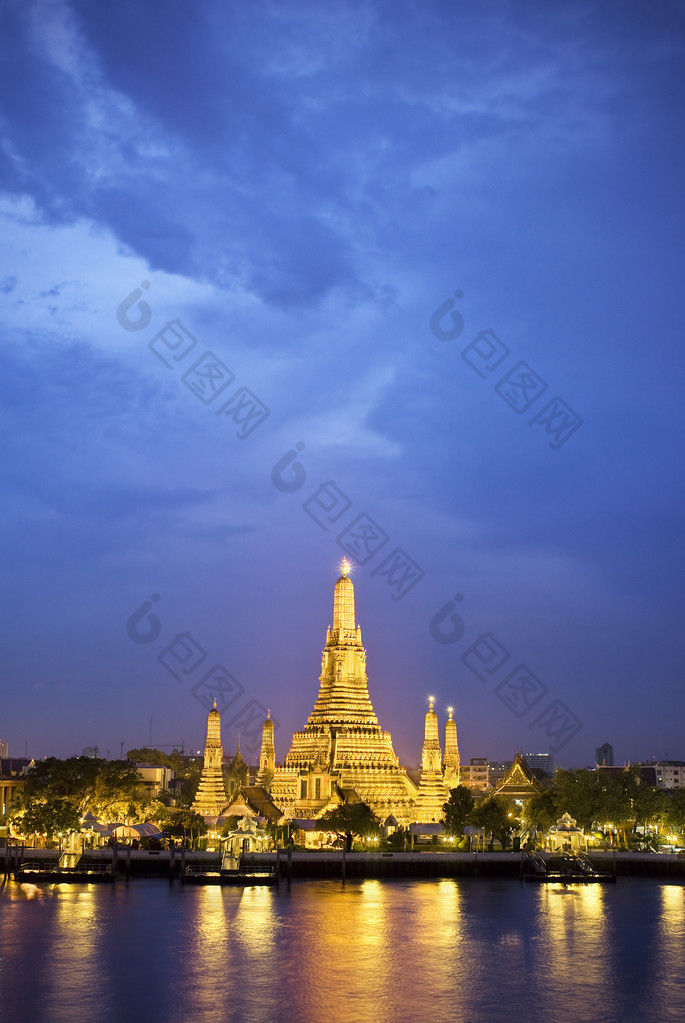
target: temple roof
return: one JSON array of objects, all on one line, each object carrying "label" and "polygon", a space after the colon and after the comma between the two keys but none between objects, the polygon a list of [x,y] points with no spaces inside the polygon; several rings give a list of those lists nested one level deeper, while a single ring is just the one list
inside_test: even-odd
[{"label": "temple roof", "polygon": [[235,792],[231,800],[223,811],[223,816],[235,816],[239,811],[239,807],[247,807],[250,812],[258,816],[264,817],[272,823],[277,823],[283,818],[283,813],[273,802],[267,790],[260,786],[251,786],[241,785]]},{"label": "temple roof", "polygon": [[521,754],[517,752],[514,761],[500,784],[495,789],[495,794],[516,798],[529,798],[538,792],[540,787],[533,774]]}]

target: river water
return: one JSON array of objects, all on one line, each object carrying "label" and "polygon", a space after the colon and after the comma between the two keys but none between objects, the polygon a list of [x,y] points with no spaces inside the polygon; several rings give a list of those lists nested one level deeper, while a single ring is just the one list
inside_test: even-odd
[{"label": "river water", "polygon": [[9,881],[0,891],[0,1020],[4,1023],[63,1023],[137,1021],[144,1023],[279,1023],[283,1021],[367,1023],[371,1021],[525,1023],[682,1022],[685,1018],[685,885],[622,877],[616,885],[565,888],[500,879],[332,882],[300,881],[274,889],[173,886],[162,880],[139,880],[107,886],[21,885]]}]

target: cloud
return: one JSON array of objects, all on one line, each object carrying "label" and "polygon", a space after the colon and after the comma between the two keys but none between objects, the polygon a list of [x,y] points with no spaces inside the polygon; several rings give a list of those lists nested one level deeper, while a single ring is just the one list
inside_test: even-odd
[{"label": "cloud", "polygon": [[369,248],[402,246],[404,210],[426,208],[457,179],[469,194],[487,188],[491,172],[502,173],[501,145],[521,145],[522,134],[539,147],[566,129],[573,144],[588,145],[588,118],[602,119],[602,74],[588,72],[581,18],[524,18],[524,28],[499,13],[500,36],[486,37],[481,21],[465,15],[471,50],[463,42],[464,29],[438,4],[425,19],[405,4],[402,17],[380,5],[323,14],[308,2],[277,10],[266,4],[246,10],[215,4],[199,19],[187,3],[141,5],[127,2],[110,7],[41,3],[11,6],[6,15],[13,40],[5,73],[6,187],[28,191],[54,223],[86,216],[106,226],[151,266],[226,288],[245,286],[271,307],[286,309],[316,304],[340,289],[356,301],[379,302],[386,282],[374,286],[367,269]]}]

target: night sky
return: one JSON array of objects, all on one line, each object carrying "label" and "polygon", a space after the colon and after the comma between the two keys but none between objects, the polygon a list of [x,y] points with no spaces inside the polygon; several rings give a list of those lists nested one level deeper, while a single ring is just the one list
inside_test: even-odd
[{"label": "night sky", "polygon": [[618,761],[685,756],[683,670],[683,360],[685,5],[680,2],[298,2],[5,2],[2,7],[0,200],[2,325],[2,680],[0,732],[14,756],[72,755],[94,745],[113,758],[134,745],[201,747],[212,697],[221,709],[224,748],[254,758],[266,707],[275,719],[278,761],[314,705],[334,585],[343,553],[351,560],[372,702],[404,765],[419,761],[428,694],[435,694],[442,736],[447,705],[455,708],[462,758],[511,759],[516,750],[552,752],[558,765],[592,765],[596,746],[611,741]]}]

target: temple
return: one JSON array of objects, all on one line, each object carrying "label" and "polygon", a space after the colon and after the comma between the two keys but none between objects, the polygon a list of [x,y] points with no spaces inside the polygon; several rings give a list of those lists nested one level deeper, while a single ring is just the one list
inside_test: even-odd
[{"label": "temple", "polygon": [[[328,626],[319,679],[319,693],[305,728],[296,733],[283,765],[275,765],[269,787],[271,797],[289,818],[311,818],[353,796],[368,804],[382,821],[392,814],[399,823],[411,823],[417,791],[394,751],[390,733],[382,730],[370,701],[366,671],[366,652],[362,643],[361,630],[355,619],[355,595],[347,561],[343,559],[341,574],[334,586],[332,626]],[[259,764],[269,762],[268,731]]]},{"label": "temple", "polygon": [[206,818],[218,817],[228,802],[224,785],[222,767],[223,754],[220,733],[220,715],[214,699],[214,706],[209,712],[208,717],[203,769],[199,785],[191,809]]},{"label": "temple", "polygon": [[381,729],[369,696],[365,650],[355,612],[355,594],[347,559],[343,559],[340,576],[334,584],[332,625],[328,627],[322,656],[318,695],[303,731],[294,732],[292,744],[282,765],[275,762],[274,727],[269,710],[263,725],[261,750],[254,785],[250,786],[249,771],[238,750],[228,774],[228,798],[223,779],[219,713],[215,706],[209,713],[203,772],[192,808],[208,819],[227,813],[227,804],[246,799],[244,794],[290,819],[314,819],[342,803],[363,801],[383,823],[392,818],[395,825],[430,824],[442,820],[449,791],[460,783],[460,763],[456,725],[451,707],[445,729],[444,760],[440,748],[438,722],[432,696],[426,713],[420,775],[416,785],[395,754],[390,733]]},{"label": "temple", "polygon": [[445,726],[445,753],[443,763],[443,770],[445,786],[448,791],[458,786],[460,782],[460,758],[457,739],[457,731],[456,722],[453,717],[453,708],[449,706],[448,711],[449,716]]},{"label": "temple", "polygon": [[449,791],[444,780],[438,730],[438,719],[433,707],[434,699],[431,695],[429,699],[429,709],[426,715],[420,781],[414,813],[414,820],[418,823],[438,823],[443,817],[443,807],[449,796]]}]

